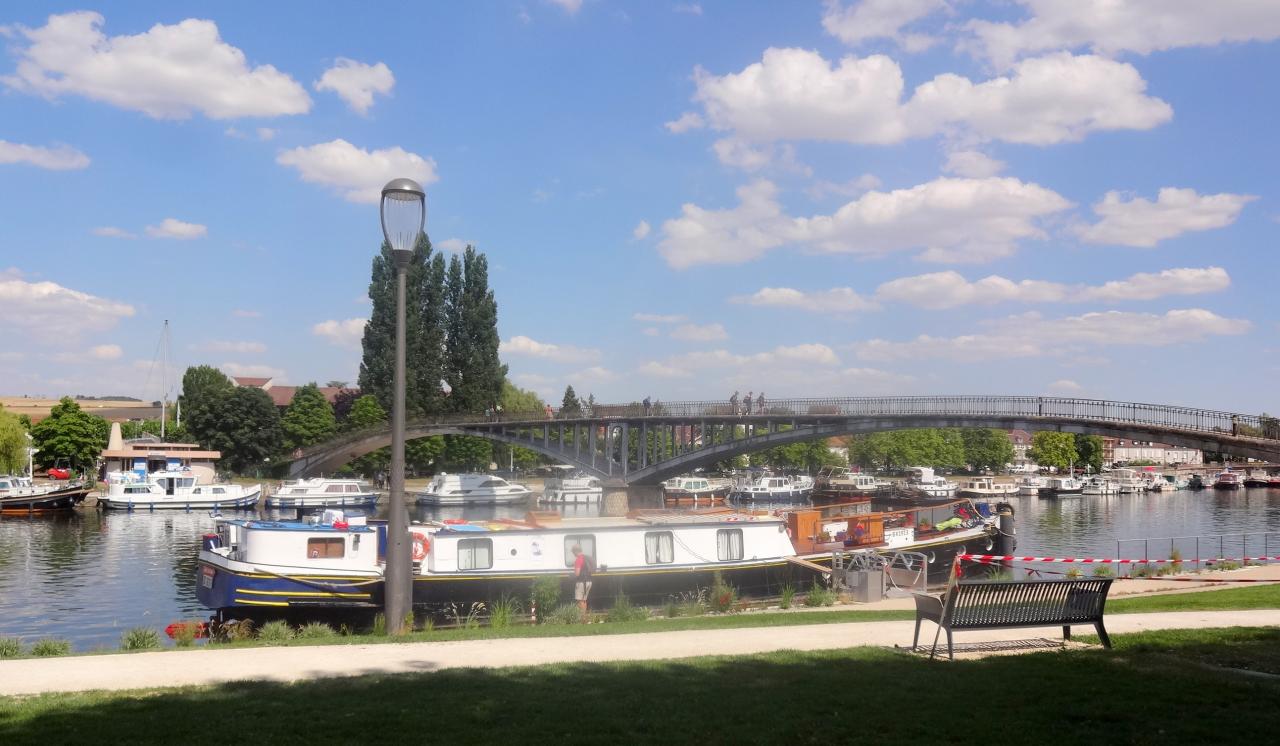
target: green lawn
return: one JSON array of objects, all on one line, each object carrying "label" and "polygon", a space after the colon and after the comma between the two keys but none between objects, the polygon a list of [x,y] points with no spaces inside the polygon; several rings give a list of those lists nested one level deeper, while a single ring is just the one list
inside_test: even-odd
[{"label": "green lawn", "polygon": [[1171,611],[1235,610],[1248,609],[1271,609],[1280,608],[1280,584],[1274,585],[1254,585],[1240,586],[1217,590],[1159,595],[1120,597],[1107,600],[1106,613],[1125,613]]},{"label": "green lawn", "polygon": [[1280,630],[1267,628],[1117,635],[1115,649],[1058,651],[957,662],[931,661],[895,650],[863,649],[642,663],[576,664],[492,670],[456,670],[287,684],[258,683],[112,694],[49,695],[22,699],[0,699],[0,744],[104,743],[223,744],[230,741],[279,744],[357,743],[366,741],[533,744],[620,743],[955,743],[959,744],[1266,743],[1275,741],[1280,679],[1231,671],[1240,662],[1262,662],[1254,670],[1276,669]]}]

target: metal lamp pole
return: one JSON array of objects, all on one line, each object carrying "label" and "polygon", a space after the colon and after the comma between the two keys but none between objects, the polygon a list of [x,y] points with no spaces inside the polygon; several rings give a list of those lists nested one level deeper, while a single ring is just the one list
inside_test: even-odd
[{"label": "metal lamp pole", "polygon": [[384,599],[387,632],[394,634],[400,631],[405,617],[412,610],[412,586],[410,545],[408,539],[408,517],[405,502],[405,400],[406,378],[406,286],[407,270],[425,223],[425,194],[422,187],[413,180],[402,178],[389,181],[381,192],[380,216],[384,236],[391,250],[396,280],[396,326],[395,361],[392,412],[392,435],[390,472],[390,501]]}]

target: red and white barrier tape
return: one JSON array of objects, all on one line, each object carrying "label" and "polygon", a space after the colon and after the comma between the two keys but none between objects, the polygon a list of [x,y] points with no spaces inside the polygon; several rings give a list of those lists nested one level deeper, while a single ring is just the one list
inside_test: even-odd
[{"label": "red and white barrier tape", "polygon": [[980,563],[1003,562],[1064,563],[1091,564],[1147,564],[1194,563],[1247,562],[1280,561],[1280,556],[1271,556],[1232,558],[1224,558],[1220,557],[1196,559],[1189,558],[1175,559],[1094,558],[1057,557],[963,554],[957,554],[956,561],[972,561]]}]

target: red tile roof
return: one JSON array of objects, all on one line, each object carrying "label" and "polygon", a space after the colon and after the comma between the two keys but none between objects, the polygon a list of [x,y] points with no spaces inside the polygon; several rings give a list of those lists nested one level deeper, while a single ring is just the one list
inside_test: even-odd
[{"label": "red tile roof", "polygon": [[[295,386],[272,386],[266,390],[273,402],[278,407],[286,407],[291,403],[292,399],[298,388]],[[320,392],[324,395],[326,399],[330,404],[334,404],[338,396],[344,389],[339,387],[329,387],[318,387]]]},{"label": "red tile roof", "polygon": [[268,385],[272,379],[268,377],[231,377],[237,386],[246,387],[262,388]]}]

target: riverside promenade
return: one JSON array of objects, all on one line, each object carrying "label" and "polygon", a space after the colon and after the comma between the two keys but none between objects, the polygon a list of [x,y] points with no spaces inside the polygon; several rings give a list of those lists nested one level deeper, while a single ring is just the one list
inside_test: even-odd
[{"label": "riverside promenade", "polygon": [[[914,621],[882,621],[733,629],[676,631],[631,634],[404,643],[205,649],[0,661],[0,696],[95,690],[112,691],[253,681],[291,682],[339,677],[430,672],[458,668],[495,668],[565,663],[665,660],[714,655],[745,655],[786,650],[819,651],[863,646],[908,647],[911,643]],[[1280,626],[1280,609],[1109,614],[1106,621],[1109,633],[1119,634],[1159,630],[1249,626]],[[956,635],[957,644],[1055,637],[1057,628],[1041,630],[999,630],[964,632]],[[934,639],[931,624],[922,629],[922,642]]]}]

